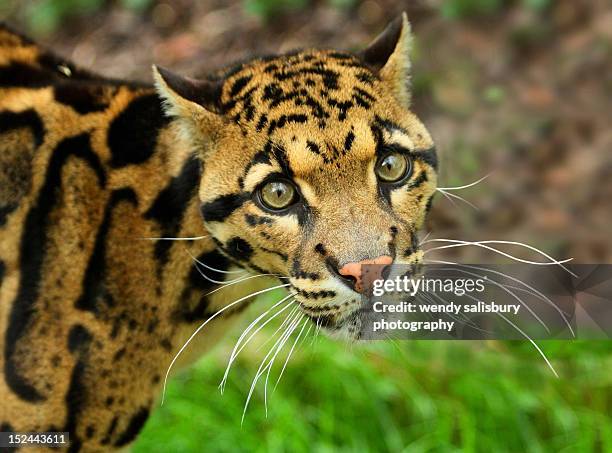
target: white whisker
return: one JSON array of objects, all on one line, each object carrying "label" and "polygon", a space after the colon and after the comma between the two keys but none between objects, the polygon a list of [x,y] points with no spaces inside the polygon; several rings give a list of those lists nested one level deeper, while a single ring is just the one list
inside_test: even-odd
[{"label": "white whisker", "polygon": [[267,418],[268,412],[267,400],[268,390],[267,392],[269,378],[272,368],[277,356],[281,352],[284,346],[298,326],[299,322],[303,319],[305,315],[301,314],[291,325],[291,326],[286,333],[283,341],[278,345],[274,354],[270,360],[266,368],[267,368],[266,377],[264,383],[264,400],[265,414]]},{"label": "white whisker", "polygon": [[464,189],[475,186],[476,185],[488,178],[491,174],[492,173],[490,173],[476,181],[466,185],[454,187],[443,187],[437,188],[446,191],[459,190]]},{"label": "white whisker", "polygon": [[142,240],[161,241],[192,241],[199,240],[210,237],[209,235],[204,235],[206,236],[186,237],[145,237],[137,238]]},{"label": "white whisker", "polygon": [[271,274],[263,274],[253,275],[246,277],[237,279],[232,281],[226,282],[221,286],[205,294],[207,296],[223,289],[229,286],[243,282],[247,280],[269,276],[275,277],[279,279],[288,279],[288,277],[284,277],[279,275],[270,273]]},{"label": "white whisker", "polygon": [[438,190],[452,205],[458,208],[460,208],[459,207],[455,202],[450,196],[448,193],[442,190]]},{"label": "white whisker", "polygon": [[[531,337],[524,332],[504,315],[500,313],[495,313],[503,319],[519,332],[523,336],[531,343],[541,356],[556,378],[559,378],[559,376],[547,357],[541,349],[535,342]],[[474,297],[467,293],[466,296],[478,302],[484,302]]]},{"label": "white whisker", "polygon": [[[424,244],[434,242],[441,242],[452,243],[449,245],[441,246],[429,249],[424,251],[424,255],[431,251],[452,248],[467,246],[475,246],[489,250],[516,261],[528,264],[539,265],[558,265],[574,277],[578,277],[566,267],[562,265],[572,260],[573,258],[566,259],[560,261],[556,260],[544,252],[530,245],[514,241],[495,240],[475,241],[468,241],[438,238],[436,239],[430,239],[421,243]],[[539,262],[521,259],[512,255],[485,244],[501,244],[518,246],[523,247],[538,253],[551,261],[549,262]]]},{"label": "white whisker", "polygon": [[439,188],[435,189],[444,195],[451,201],[453,201],[447,197],[451,197],[459,200],[476,210],[480,209],[475,205],[464,198],[458,195],[450,193],[448,193],[444,190]]},{"label": "white whisker", "polygon": [[430,230],[421,240],[419,243],[419,247],[420,246],[424,243],[423,242],[427,240],[427,239],[432,233]]},{"label": "white whisker", "polygon": [[282,322],[278,328],[270,335],[268,339],[263,342],[262,344],[257,347],[256,351],[258,351],[265,346],[274,338],[275,338],[279,331],[285,327],[289,321],[295,314],[299,309],[299,306],[295,306],[287,315]]},{"label": "white whisker", "polygon": [[232,365],[240,353],[257,333],[270,322],[283,312],[290,307],[290,303],[278,311],[269,318],[251,334],[247,340],[242,345],[242,341],[259,321],[267,315],[268,313],[291,297],[295,296],[295,293],[291,293],[277,302],[271,307],[259,316],[252,322],[249,325],[243,332],[237,341],[230,355],[225,373],[219,386],[221,393],[223,393],[230,371]]},{"label": "white whisker", "polygon": [[505,273],[494,270],[472,265],[461,264],[449,261],[431,260],[426,260],[427,262],[437,264],[447,264],[460,266],[492,273],[509,279],[525,286],[530,290],[529,294],[531,294],[543,301],[555,309],[565,322],[565,323],[574,338],[576,336],[571,324],[558,306],[542,293],[535,288],[519,279]]},{"label": "white whisker", "polygon": [[[550,333],[550,330],[544,321],[521,299],[517,296],[513,292],[506,288],[498,282],[490,278],[485,278],[489,282],[493,284],[512,296],[516,300],[545,328],[548,333]],[[463,270],[459,269],[451,269],[449,270],[455,270],[474,277],[479,277],[484,279],[484,276]]]},{"label": "white whisker", "polygon": [[260,377],[263,373],[262,368],[265,370],[267,368],[263,368],[266,363],[267,358],[274,352],[277,346],[283,339],[293,324],[293,319],[299,319],[300,313],[297,313],[290,323],[287,329],[276,342],[264,357],[256,373],[250,388],[245,404],[241,420],[241,424],[243,423],[247,408],[250,401],[256,385]]},{"label": "white whisker", "polygon": [[[295,348],[304,330],[304,329],[309,321],[310,320],[306,319],[305,320],[300,331],[297,336],[290,350],[284,363],[280,373],[274,386],[273,391],[276,390],[277,387],[281,379],[286,367]],[[310,327],[312,327],[311,323],[308,331],[310,331]],[[306,335],[307,337],[307,332]]]},{"label": "white whisker", "polygon": [[237,304],[254,296],[273,290],[289,286],[289,284],[282,284],[284,285],[279,285],[252,293],[242,297],[218,310],[202,323],[191,335],[173,358],[168,368],[164,378],[163,390],[162,394],[161,405],[164,403],[167,384],[168,377],[171,370],[177,359],[188,346],[198,333],[210,322],[224,312]]}]

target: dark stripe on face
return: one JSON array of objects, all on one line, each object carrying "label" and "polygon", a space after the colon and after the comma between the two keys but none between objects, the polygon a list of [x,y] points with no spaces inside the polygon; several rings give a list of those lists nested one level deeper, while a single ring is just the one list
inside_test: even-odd
[{"label": "dark stripe on face", "polygon": [[32,402],[38,402],[45,399],[19,372],[13,356],[19,340],[27,333],[31,318],[36,311],[35,305],[38,299],[48,237],[49,217],[58,200],[57,195],[61,187],[62,168],[70,157],[76,157],[85,161],[96,173],[99,185],[103,188],[106,183],[106,177],[97,156],[91,150],[88,135],[85,134],[63,140],[52,154],[43,186],[40,190],[38,198],[26,217],[20,247],[20,279],[18,293],[12,305],[5,340],[5,376],[7,384],[22,399]]},{"label": "dark stripe on face", "polygon": [[225,247],[225,251],[229,254],[234,258],[240,261],[248,261],[252,257],[253,253],[253,249],[251,245],[245,240],[239,237],[234,237],[226,242]]},{"label": "dark stripe on face", "polygon": [[403,255],[404,257],[408,257],[416,252],[418,249],[419,244],[417,235],[415,231],[411,230],[410,235],[410,245],[404,250]]},{"label": "dark stripe on face", "polygon": [[264,149],[257,152],[252,159],[247,165],[244,172],[244,177],[246,177],[252,167],[258,164],[272,164],[269,156],[271,148],[267,144]]},{"label": "dark stripe on face", "polygon": [[1,289],[2,285],[6,269],[5,263],[1,260],[0,261],[0,287]]},{"label": "dark stripe on face", "polygon": [[111,154],[111,166],[117,168],[132,164],[139,164],[145,162],[154,154],[158,136],[161,129],[168,124],[169,120],[162,111],[160,99],[154,93],[134,99],[112,122],[108,134],[107,141]]},{"label": "dark stripe on face", "polygon": [[307,116],[303,114],[292,114],[288,115],[282,115],[277,119],[270,120],[270,124],[268,130],[268,135],[271,135],[276,129],[280,129],[291,123],[305,123],[307,120]]},{"label": "dark stripe on face", "polygon": [[[147,219],[156,221],[160,224],[162,231],[162,237],[176,237],[180,230],[184,214],[191,199],[195,194],[198,186],[201,173],[201,161],[192,155],[184,164],[178,176],[172,178],[166,187],[160,192],[151,206],[143,216]],[[161,269],[168,259],[168,253],[172,245],[172,241],[158,241],[155,246],[155,255],[158,260],[160,265],[157,269]]]},{"label": "dark stripe on face", "polygon": [[221,222],[227,219],[232,213],[243,205],[247,201],[249,197],[247,194],[242,193],[240,194],[233,194],[223,195],[218,197],[212,201],[203,204],[200,209],[203,217],[206,222]]},{"label": "dark stripe on face", "polygon": [[426,204],[426,208],[425,209],[427,214],[431,210],[434,197],[436,193],[435,191],[429,198]]},{"label": "dark stripe on face", "polygon": [[59,84],[54,87],[54,97],[56,101],[72,108],[80,114],[84,114],[102,111],[108,107],[108,102],[103,100],[104,90],[102,86],[79,84],[72,81],[68,83],[63,83]]},{"label": "dark stripe on face", "polygon": [[419,174],[413,181],[409,182],[406,186],[406,190],[410,191],[411,190],[417,188],[423,184],[424,183],[428,181],[428,177],[426,171],[422,170]]},{"label": "dark stripe on face", "polygon": [[285,176],[291,179],[293,178],[293,172],[290,166],[287,154],[285,148],[281,146],[277,145],[272,145],[272,151],[275,159],[280,167]]},{"label": "dark stripe on face", "polygon": [[136,438],[136,437],[143,427],[145,423],[149,416],[149,409],[143,407],[136,412],[131,418],[125,431],[118,435],[118,439],[114,442],[114,446],[119,447],[126,445]]},{"label": "dark stripe on face", "polygon": [[138,204],[137,196],[131,188],[124,188],[112,192],[109,200],[105,208],[103,219],[97,233],[93,251],[87,265],[82,284],[83,292],[79,298],[75,303],[75,308],[82,310],[89,311],[97,315],[101,313],[103,305],[110,306],[114,305],[114,301],[106,286],[106,243],[114,209],[120,202],[130,202],[135,208]]},{"label": "dark stripe on face", "polygon": [[432,148],[425,150],[415,152],[411,154],[416,160],[419,160],[427,164],[437,171],[438,169],[438,162],[436,148],[432,146]]},{"label": "dark stripe on face", "polygon": [[262,247],[261,250],[267,253],[273,254],[279,257],[282,261],[287,262],[288,260],[288,255],[279,251],[270,249],[268,248]]},{"label": "dark stripe on face", "polygon": [[397,124],[389,120],[381,118],[380,116],[376,115],[375,118],[375,124],[380,127],[390,132],[392,132],[395,130],[402,132],[405,135],[409,136],[405,129],[404,129]]}]

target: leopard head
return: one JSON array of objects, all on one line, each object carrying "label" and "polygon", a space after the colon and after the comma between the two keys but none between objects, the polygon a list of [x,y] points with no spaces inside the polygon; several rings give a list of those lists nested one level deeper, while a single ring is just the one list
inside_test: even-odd
[{"label": "leopard head", "polygon": [[183,136],[192,143],[204,164],[199,189],[203,222],[220,250],[239,265],[254,272],[275,274],[287,278],[302,311],[333,334],[353,338],[359,337],[362,283],[361,265],[366,263],[419,265],[423,258],[416,239],[436,188],[436,154],[430,134],[411,110],[409,90],[411,31],[405,14],[393,21],[364,51],[355,54],[323,49],[311,49],[270,57],[254,59],[211,77],[198,80],[179,76],[161,68],[154,68],[157,89],[165,103],[167,113],[180,122]]}]

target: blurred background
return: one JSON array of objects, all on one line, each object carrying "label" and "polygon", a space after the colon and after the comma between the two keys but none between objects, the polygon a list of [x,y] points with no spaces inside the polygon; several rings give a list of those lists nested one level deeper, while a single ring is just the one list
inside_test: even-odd
[{"label": "blurred background", "polygon": [[[608,0],[424,0],[397,2],[382,0],[249,0],[230,2],[211,0],[0,0],[0,17],[80,65],[109,76],[150,80],[150,64],[157,63],[189,75],[204,73],[253,54],[282,51],[310,45],[355,50],[367,44],[395,15],[407,10],[415,36],[412,84],[415,110],[431,131],[441,157],[440,187],[463,186],[490,174],[486,180],[462,191],[451,191],[475,206],[438,194],[428,224],[429,238],[522,241],[559,258],[572,258],[579,263],[612,263],[612,101],[612,3]],[[171,382],[167,401],[148,422],[134,451],[416,451],[612,451],[612,345],[608,342],[539,342],[560,376],[556,379],[531,344],[520,342],[398,342],[350,346],[311,336],[299,345],[275,393],[270,395],[266,417],[262,384],[257,387],[241,427],[242,409],[254,376],[271,343],[263,344],[278,326],[263,330],[237,360],[223,397],[217,388],[235,339],[263,305],[281,297],[276,293],[248,312],[243,323],[209,356]],[[430,256],[473,263],[501,262],[499,256],[473,246],[431,252]],[[504,250],[524,258],[540,258],[516,246]]]}]

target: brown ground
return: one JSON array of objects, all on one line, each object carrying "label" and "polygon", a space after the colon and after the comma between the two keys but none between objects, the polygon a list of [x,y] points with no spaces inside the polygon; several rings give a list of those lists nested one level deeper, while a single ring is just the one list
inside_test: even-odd
[{"label": "brown ground", "polygon": [[[432,238],[495,239],[526,241],[560,258],[573,257],[580,262],[612,262],[612,128],[612,8],[608,0],[557,0],[541,13],[516,0],[493,14],[453,20],[440,16],[438,0],[416,0],[404,3],[379,0],[357,2],[347,9],[337,9],[322,1],[311,2],[309,7],[265,20],[245,10],[242,2],[176,0],[156,3],[139,15],[117,6],[108,6],[102,13],[65,20],[57,31],[38,38],[74,61],[109,76],[149,79],[152,62],[189,74],[205,72],[247,55],[307,46],[324,46],[354,49],[368,42],[386,23],[403,9],[407,10],[416,36],[414,72],[415,110],[423,117],[437,143],[442,159],[441,187],[467,184],[491,172],[491,176],[477,187],[458,192],[481,209],[477,211],[459,201],[455,206],[439,195],[431,217]],[[27,30],[27,2],[8,2],[9,22]],[[461,260],[492,262],[493,256],[471,248],[461,250]]]}]

